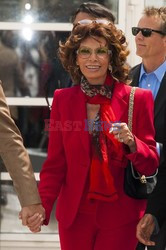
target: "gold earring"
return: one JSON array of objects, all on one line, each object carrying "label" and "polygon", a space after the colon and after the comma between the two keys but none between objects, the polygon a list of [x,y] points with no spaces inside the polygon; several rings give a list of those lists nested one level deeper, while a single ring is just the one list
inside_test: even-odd
[{"label": "gold earring", "polygon": [[112,75],[112,68],[111,64],[109,64],[108,69]]}]

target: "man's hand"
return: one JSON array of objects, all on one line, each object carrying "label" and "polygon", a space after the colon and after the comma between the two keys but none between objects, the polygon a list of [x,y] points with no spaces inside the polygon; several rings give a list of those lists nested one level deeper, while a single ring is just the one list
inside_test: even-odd
[{"label": "man's hand", "polygon": [[28,218],[34,215],[35,214],[39,217],[42,222],[45,218],[45,210],[41,204],[33,204],[35,205],[31,205],[24,207],[22,207],[22,209],[19,214],[19,218],[22,219],[22,224],[24,225],[28,225]]},{"label": "man's hand", "polygon": [[154,230],[155,226],[155,224],[153,216],[150,214],[145,214],[144,216],[139,222],[137,226],[136,236],[138,240],[142,243],[147,246],[154,246],[155,244],[155,242],[151,241],[150,238]]}]

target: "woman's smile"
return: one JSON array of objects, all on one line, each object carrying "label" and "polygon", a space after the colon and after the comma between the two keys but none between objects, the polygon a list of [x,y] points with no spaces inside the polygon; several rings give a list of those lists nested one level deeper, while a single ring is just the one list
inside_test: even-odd
[{"label": "woman's smile", "polygon": [[88,65],[85,67],[89,70],[94,72],[99,70],[101,66],[99,65]]}]

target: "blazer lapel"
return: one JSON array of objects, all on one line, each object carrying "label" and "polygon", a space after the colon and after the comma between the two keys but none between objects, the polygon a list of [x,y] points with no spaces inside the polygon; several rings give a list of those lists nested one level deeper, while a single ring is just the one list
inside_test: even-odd
[{"label": "blazer lapel", "polygon": [[132,78],[131,86],[135,86],[138,87],[139,83],[139,79],[141,67],[140,63],[139,65],[135,67],[135,68],[131,70],[130,74],[131,80]]},{"label": "blazer lapel", "polygon": [[126,113],[127,115],[128,113],[128,104],[125,99],[125,97],[127,93],[125,89],[122,84],[118,83],[115,86],[113,94],[111,101],[111,106],[113,110],[116,117],[117,122],[121,122],[127,119]]},{"label": "blazer lapel", "polygon": [[166,101],[166,94],[163,93],[166,93],[166,72],[165,74],[162,81],[157,95],[155,100],[154,111],[154,115],[155,119],[160,110],[162,106]]},{"label": "blazer lapel", "polygon": [[[75,94],[72,98],[72,109],[71,107],[72,113],[72,117],[73,121],[78,121],[80,125],[79,127],[81,128],[78,132],[80,137],[80,141],[86,153],[89,155],[90,151],[90,146],[89,133],[87,127],[87,116],[86,103],[85,96],[79,87],[80,86],[78,86],[75,92]],[[84,153],[83,156],[85,157]]]}]

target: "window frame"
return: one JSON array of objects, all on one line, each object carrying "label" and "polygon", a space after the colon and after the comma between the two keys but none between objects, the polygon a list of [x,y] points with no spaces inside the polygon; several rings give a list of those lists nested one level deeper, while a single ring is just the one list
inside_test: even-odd
[{"label": "window frame", "polygon": [[[13,30],[20,31],[25,28],[29,28],[33,30],[34,31],[71,31],[72,29],[72,24],[70,23],[58,23],[37,23],[27,24],[20,22],[0,22],[0,30]],[[46,106],[47,104],[44,97],[42,98],[38,98],[30,97],[29,99],[25,99],[25,97],[8,97],[6,98],[8,105],[13,106]],[[122,0],[119,0],[118,9],[118,23],[116,24],[118,28],[122,29],[124,32],[125,28],[125,21],[126,17],[125,16],[126,10],[126,1]],[[52,98],[50,101],[52,102]],[[29,102],[27,101],[30,100]]]}]

